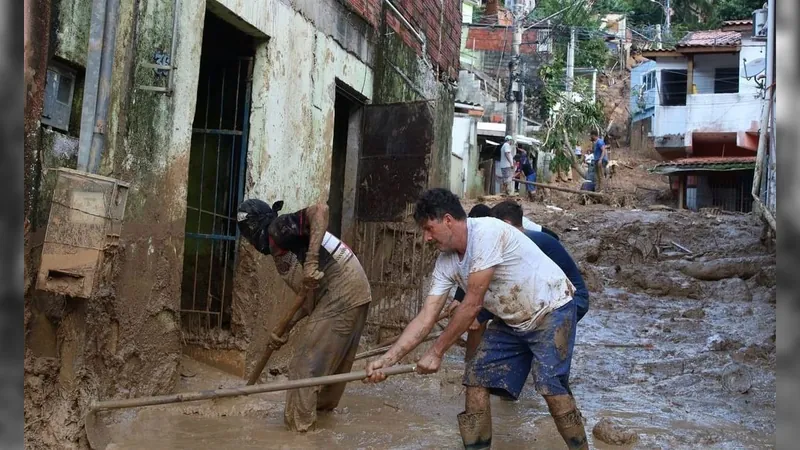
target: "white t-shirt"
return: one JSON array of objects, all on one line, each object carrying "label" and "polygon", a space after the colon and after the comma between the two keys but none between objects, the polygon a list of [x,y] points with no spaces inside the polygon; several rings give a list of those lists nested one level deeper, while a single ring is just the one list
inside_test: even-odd
[{"label": "white t-shirt", "polygon": [[513,160],[513,154],[511,156],[512,146],[507,142],[502,145],[501,150],[501,157],[498,163],[498,167],[502,169],[505,168],[509,168],[513,165],[509,162],[509,158]]},{"label": "white t-shirt", "polygon": [[541,232],[542,230],[542,226],[530,220],[523,216],[522,218],[522,222],[523,228],[530,231]]},{"label": "white t-shirt", "polygon": [[430,295],[442,295],[448,293],[456,285],[466,291],[469,274],[495,267],[495,272],[484,298],[483,307],[516,330],[527,331],[535,329],[542,317],[572,300],[575,288],[561,269],[549,258],[524,234],[509,224],[493,218],[467,218],[468,241],[464,258],[460,262],[458,252],[440,253],[435,264]]}]

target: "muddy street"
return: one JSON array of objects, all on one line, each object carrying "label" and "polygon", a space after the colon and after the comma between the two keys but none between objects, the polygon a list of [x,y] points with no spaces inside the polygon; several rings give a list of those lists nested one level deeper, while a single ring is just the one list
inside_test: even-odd
[{"label": "muddy street", "polygon": [[[638,210],[597,205],[549,209],[546,204],[524,203],[527,217],[556,230],[581,267],[591,292],[590,311],[578,327],[571,379],[573,390],[586,422],[587,434],[601,424],[589,438],[592,448],[774,448],[775,421],[775,261],[759,240],[760,228],[749,215]],[[270,448],[461,448],[455,416],[463,409],[463,348],[452,349],[441,372],[431,376],[397,376],[378,386],[351,383],[337,411],[321,416],[317,430],[299,436],[284,430],[282,393],[107,413],[103,415],[114,437],[113,448],[263,448],[266,442]],[[543,401],[528,382],[519,402],[493,399],[494,448],[560,448],[563,444]],[[243,381],[185,357],[181,360],[181,391],[238,386]],[[715,267],[722,278],[710,280],[693,278],[692,264]],[[353,370],[363,369],[363,360]]]}]

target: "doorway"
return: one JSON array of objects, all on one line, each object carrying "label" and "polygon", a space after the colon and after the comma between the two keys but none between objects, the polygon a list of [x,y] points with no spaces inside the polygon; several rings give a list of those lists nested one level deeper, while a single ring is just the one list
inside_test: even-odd
[{"label": "doorway", "polygon": [[331,175],[328,201],[329,213],[329,222],[328,231],[334,235],[345,241],[351,240],[353,231],[355,207],[355,180],[361,144],[362,111],[365,99],[351,88],[336,79],[336,86],[334,104],[334,124],[331,163]]},{"label": "doorway", "polygon": [[335,96],[334,111],[334,125],[331,164],[331,178],[328,202],[329,212],[329,222],[328,231],[336,236],[341,236],[342,226],[345,172],[346,164],[349,121],[352,104],[337,88]]},{"label": "doorway", "polygon": [[255,49],[254,39],[207,10],[204,25],[196,109],[193,124],[189,165],[181,304],[181,320],[184,331],[200,331],[214,328],[229,329],[231,324],[233,278],[237,249],[238,234],[236,211],[243,195],[246,165],[252,72]]}]

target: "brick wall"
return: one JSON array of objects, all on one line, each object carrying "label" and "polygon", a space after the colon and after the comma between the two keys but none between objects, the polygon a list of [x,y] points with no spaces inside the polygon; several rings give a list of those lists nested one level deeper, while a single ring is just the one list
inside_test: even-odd
[{"label": "brick wall", "polygon": [[[424,35],[427,41],[426,52],[429,59],[437,68],[451,79],[457,79],[458,74],[461,30],[461,11],[460,0],[391,0],[394,5],[419,33]],[[420,54],[422,50],[420,42],[389,7],[384,4],[384,0],[343,0],[343,2],[375,28],[380,29],[384,17],[388,28],[399,35],[405,43]]]},{"label": "brick wall", "polygon": [[[502,52],[511,53],[512,37],[512,32],[510,27],[471,27],[468,32],[466,44],[467,48],[472,49],[474,40],[474,50],[479,51]],[[537,53],[537,29],[529,29],[523,33],[522,40],[520,47],[520,53],[531,55]]]}]

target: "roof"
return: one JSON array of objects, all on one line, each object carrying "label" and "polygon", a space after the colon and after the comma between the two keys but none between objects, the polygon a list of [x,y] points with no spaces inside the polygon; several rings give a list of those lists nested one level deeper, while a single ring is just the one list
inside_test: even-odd
[{"label": "roof", "polygon": [[709,30],[705,31],[697,31],[687,34],[684,38],[680,40],[676,46],[677,48],[694,47],[709,47],[732,46],[737,46],[741,44],[741,34],[736,31]]},{"label": "roof", "polygon": [[[483,136],[491,136],[503,138],[505,136],[506,128],[505,123],[483,122],[478,122],[477,127],[477,134]],[[523,136],[518,134],[516,138],[516,142],[528,145],[541,145],[541,141],[535,138]]]},{"label": "roof", "polygon": [[723,22],[723,26],[731,26],[748,25],[752,25],[753,23],[752,19],[742,19],[738,20],[731,20],[725,21]]},{"label": "roof", "polygon": [[661,174],[669,174],[683,172],[693,172],[697,171],[704,172],[714,171],[717,172],[726,171],[749,170],[754,169],[756,159],[755,155],[745,157],[713,157],[691,158],[685,158],[668,161],[657,164],[650,172]]}]

